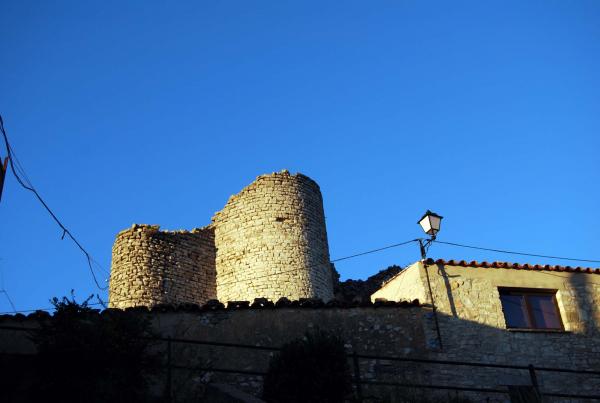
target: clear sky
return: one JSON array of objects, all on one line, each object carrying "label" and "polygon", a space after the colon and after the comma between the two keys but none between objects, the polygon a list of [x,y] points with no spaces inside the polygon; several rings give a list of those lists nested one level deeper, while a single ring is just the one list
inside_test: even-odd
[{"label": "clear sky", "polygon": [[[108,270],[115,233],[136,223],[160,224],[164,229],[188,229],[209,224],[212,214],[258,175],[286,169],[310,176],[321,185],[332,259],[423,236],[416,222],[427,208],[445,216],[439,240],[544,254],[600,259],[598,223],[600,158],[600,1],[476,1],[468,2],[426,1],[189,1],[0,1],[0,108],[10,140],[28,176],[53,210],[102,266]],[[72,288],[80,299],[97,292],[82,254],[62,233],[34,197],[8,176],[0,206],[0,286],[8,291],[18,310],[49,306],[49,297],[68,295]],[[342,278],[365,278],[390,265],[406,265],[420,258],[415,244],[338,263]],[[564,264],[572,262],[494,254],[434,244],[429,253],[434,258]],[[8,301],[0,294],[0,311],[10,311]]]}]

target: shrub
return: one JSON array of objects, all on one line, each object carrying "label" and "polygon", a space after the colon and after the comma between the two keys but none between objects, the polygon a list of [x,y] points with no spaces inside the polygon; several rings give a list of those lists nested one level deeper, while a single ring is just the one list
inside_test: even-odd
[{"label": "shrub", "polygon": [[52,302],[55,308],[54,316],[40,320],[39,328],[32,333],[31,338],[36,344],[38,351],[35,361],[35,379],[30,390],[32,400],[39,401],[84,402],[135,402],[147,400],[146,392],[148,369],[156,366],[154,357],[148,353],[150,345],[145,336],[149,336],[149,325],[144,316],[131,312],[116,311],[106,315],[100,315],[98,311],[88,306],[89,298],[81,304],[65,297],[61,300],[54,298]]},{"label": "shrub", "polygon": [[306,402],[325,403],[332,403],[343,402],[345,397],[351,392],[351,381],[350,370],[342,339],[335,334],[321,331],[315,331],[284,345],[280,353],[272,358],[269,369],[264,381],[263,394],[265,400],[270,403],[302,403]]}]

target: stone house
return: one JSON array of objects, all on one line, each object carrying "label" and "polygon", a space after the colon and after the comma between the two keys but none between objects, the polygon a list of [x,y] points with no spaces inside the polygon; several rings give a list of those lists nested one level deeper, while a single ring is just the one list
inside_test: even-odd
[{"label": "stone house", "polygon": [[[415,262],[390,280],[371,296],[373,301],[417,299],[434,310],[428,314],[429,325],[425,326],[430,344],[428,348],[432,354],[441,359],[548,367],[576,368],[581,370],[600,371],[600,341],[598,325],[600,321],[600,269],[541,265],[433,260]],[[467,384],[474,382],[495,387],[532,384],[527,374],[511,373],[500,370],[476,371],[477,377],[472,376],[473,368],[459,369],[450,373],[436,372],[432,377],[432,381],[443,383],[462,377]],[[543,390],[549,393],[570,387],[573,394],[592,394],[599,389],[600,376],[568,375],[556,372],[544,372],[539,381]]]},{"label": "stone house", "polygon": [[600,321],[600,311],[598,307],[600,300],[600,269],[557,266],[525,265],[500,262],[488,263],[436,260],[428,260],[414,263],[383,284],[371,297],[372,301],[380,299],[395,301],[416,299],[434,305],[438,313],[454,318],[512,332],[569,333],[591,335],[596,335],[598,331],[597,325]]}]

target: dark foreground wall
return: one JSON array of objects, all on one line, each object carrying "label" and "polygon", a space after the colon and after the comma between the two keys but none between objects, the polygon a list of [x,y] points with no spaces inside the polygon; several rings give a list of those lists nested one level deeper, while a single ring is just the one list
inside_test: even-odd
[{"label": "dark foreground wall", "polygon": [[[171,338],[171,378],[173,393],[182,398],[187,394],[202,393],[203,385],[209,382],[228,383],[260,397],[262,385],[261,373],[267,370],[269,360],[276,352],[268,349],[235,348],[226,344],[236,344],[263,347],[278,347],[316,328],[335,332],[344,338],[348,352],[366,356],[380,356],[480,362],[492,364],[529,365],[537,367],[563,367],[581,370],[600,370],[600,343],[596,337],[567,333],[535,333],[511,332],[443,315],[438,316],[444,350],[439,349],[435,321],[430,308],[411,304],[392,304],[388,306],[336,307],[331,305],[293,303],[274,307],[269,304],[255,304],[252,308],[242,304],[225,308],[218,304],[175,311],[158,307],[150,312],[138,308],[139,315],[149,315],[157,334],[162,338],[155,346],[167,363],[168,344],[164,339]],[[527,370],[448,365],[417,362],[400,362],[376,358],[362,358],[358,360],[361,379],[381,383],[388,382],[496,389],[505,391],[507,385],[530,385],[531,379]],[[600,384],[600,375],[536,371],[542,391],[570,394],[597,394]],[[33,346],[22,332],[2,328],[2,326],[35,327],[36,319],[7,317],[0,319],[0,353],[34,353]],[[413,394],[446,399],[456,392],[417,388],[401,388],[380,384],[362,386],[363,396],[381,399],[372,401],[395,402],[400,395]],[[476,402],[508,402],[507,393],[459,392]],[[153,382],[157,396],[164,393],[168,371],[164,369]],[[183,343],[177,339],[198,340],[214,344]],[[590,400],[547,398],[547,402]],[[221,370],[237,371],[242,373],[228,373]]]},{"label": "dark foreground wall", "polygon": [[[319,329],[335,332],[345,340],[347,351],[389,356],[404,355],[422,356],[426,343],[421,318],[421,307],[403,307],[309,308],[304,307],[222,310],[200,313],[162,313],[155,322],[158,331],[165,337],[180,338],[248,345],[278,347],[287,342],[303,336],[308,331]],[[173,357],[184,366],[200,365],[220,369],[265,372],[274,351],[215,346],[192,345],[183,343],[173,343]],[[234,375],[207,371],[206,378],[223,382],[234,382],[247,391],[259,394],[262,386],[262,376]],[[361,373],[367,380],[402,375],[403,366],[361,361]]]},{"label": "dark foreground wall", "polygon": [[[342,336],[349,353],[355,352],[362,356],[418,358],[432,360],[469,362],[527,367],[533,365],[536,379],[542,392],[570,395],[598,395],[600,390],[600,372],[597,376],[583,373],[546,371],[542,368],[562,368],[589,371],[600,371],[600,342],[597,337],[565,332],[513,332],[437,313],[443,349],[440,349],[435,318],[429,306],[392,306],[341,308],[288,307],[251,309],[219,310],[202,313],[163,313],[157,317],[156,326],[160,333],[167,336],[257,346],[279,346],[316,328],[332,331]],[[457,392],[447,389],[401,388],[383,384],[388,382],[484,389],[506,391],[508,386],[532,386],[531,374],[527,369],[487,367],[387,360],[380,358],[362,358],[358,360],[361,380],[381,383],[362,386],[363,397],[375,396],[384,401],[394,402],[406,395],[425,396],[443,401],[459,392],[474,402],[509,402],[509,395],[505,393],[463,391]],[[172,343],[176,347],[177,361],[191,365],[196,362],[205,367],[263,372],[268,368],[268,362],[274,352],[218,346],[200,346]],[[202,376],[216,381],[233,383],[254,394],[260,394],[262,376],[236,375],[207,371]],[[547,396],[545,402],[591,401]]]}]

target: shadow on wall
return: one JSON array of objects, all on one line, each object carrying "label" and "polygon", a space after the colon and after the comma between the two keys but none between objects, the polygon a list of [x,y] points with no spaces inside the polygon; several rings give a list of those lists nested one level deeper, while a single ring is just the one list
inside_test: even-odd
[{"label": "shadow on wall", "polygon": [[216,249],[213,242],[207,242],[206,239],[214,240],[214,228],[205,228],[196,232],[158,232],[153,236],[164,245],[169,245],[168,253],[155,261],[162,272],[162,291],[166,304],[177,304],[192,301],[201,302],[216,298],[216,267],[215,263]]},{"label": "shadow on wall", "polygon": [[[494,270],[492,269],[477,269],[473,273],[457,272],[455,268],[450,270],[442,263],[427,264],[436,305],[441,311],[452,316],[475,321],[502,328],[506,327],[506,314],[504,304],[515,304],[513,315],[536,316],[535,312],[544,312],[549,308],[551,315],[547,318],[543,315],[543,322],[559,319],[566,331],[595,335],[599,334],[600,311],[597,306],[600,302],[600,276],[588,273],[568,272],[558,273],[540,270],[530,271],[522,269],[514,272],[508,271],[502,274],[489,273],[483,274],[482,270]],[[556,301],[556,311],[545,302],[528,299],[539,293],[554,297]],[[523,327],[535,327],[533,319],[529,317]],[[526,303],[516,297],[530,293]],[[515,300],[500,297],[509,293],[515,296]]]},{"label": "shadow on wall", "polygon": [[[532,385],[528,370],[465,366],[395,360],[389,358],[421,358],[446,361],[463,361],[483,363],[596,370],[600,370],[600,356],[594,352],[600,350],[600,339],[584,334],[565,332],[523,332],[511,331],[439,313],[438,318],[444,350],[430,348],[437,337],[431,308],[382,302],[363,306],[344,304],[312,304],[295,302],[272,304],[234,304],[226,308],[222,305],[208,304],[201,308],[188,306],[177,310],[162,306],[149,311],[142,308],[134,309],[140,315],[147,315],[153,322],[155,333],[163,338],[155,344],[166,366],[156,377],[156,390],[163,391],[169,378],[180,395],[201,393],[197,385],[215,382],[230,384],[256,396],[261,396],[262,373],[266,372],[270,358],[277,352],[269,347],[276,348],[317,328],[334,332],[344,338],[347,353],[357,352],[356,360],[364,398],[377,397],[385,401],[409,393],[425,397],[438,396],[448,397],[448,391],[374,384],[369,382],[395,383],[485,388],[507,391],[507,385]],[[541,390],[546,393],[593,394],[600,388],[600,378],[582,374],[536,371]],[[0,346],[4,353],[23,352],[23,332],[0,329]],[[40,316],[31,315],[27,318],[0,317],[0,326],[33,327]],[[464,393],[474,401],[507,402],[507,393]],[[167,337],[172,337],[171,354],[167,354]],[[171,367],[179,368],[169,374],[166,368],[169,355]],[[196,340],[191,344],[176,339]]]},{"label": "shadow on wall", "polygon": [[[333,308],[281,307],[273,309],[223,309],[202,314],[202,319],[198,320],[195,315],[163,314],[157,324],[159,333],[176,337],[220,343],[228,343],[267,347],[278,347],[317,328],[334,332],[344,339],[348,353],[357,352],[359,378],[367,383],[362,386],[364,398],[375,397],[386,400],[408,393],[423,397],[449,397],[449,391],[368,384],[368,382],[379,382],[485,388],[506,391],[506,393],[464,393],[474,401],[508,402],[508,386],[531,386],[532,380],[528,369],[492,368],[392,360],[384,357],[401,357],[511,365],[596,370],[600,370],[600,357],[592,352],[600,348],[600,340],[569,332],[520,332],[497,328],[443,314],[437,314],[445,350],[431,349],[437,337],[431,309],[427,307],[400,308],[381,304],[376,307]],[[261,373],[266,372],[270,358],[275,351],[202,345],[180,344],[178,356],[184,360],[181,365],[191,367],[199,364],[190,357],[201,357],[214,368]],[[542,393],[595,394],[600,387],[600,375],[538,371],[536,373]],[[233,384],[250,393],[260,397],[262,381],[261,375],[228,374],[207,370],[208,377],[213,381]],[[167,333],[177,328],[183,333]]]},{"label": "shadow on wall", "polygon": [[[451,285],[450,284],[450,278],[461,277],[457,275],[449,275],[445,269],[444,264],[436,263],[437,270],[438,274],[442,277],[444,284],[448,301],[452,316],[454,317],[458,317],[456,309],[456,305],[455,303]],[[427,266],[429,264],[423,263]],[[427,267],[424,269],[427,270]]]},{"label": "shadow on wall", "polygon": [[594,296],[600,296],[600,282],[595,282],[587,276],[574,274],[569,277],[568,286],[569,295],[565,297],[572,298],[577,310],[569,314],[574,317],[567,319],[580,324],[580,328],[572,329],[575,331],[580,331],[585,334],[599,336],[598,322],[600,321],[600,313],[597,306],[600,302],[600,298]]},{"label": "shadow on wall", "polygon": [[[438,320],[444,350],[431,349],[428,356],[445,360],[458,361],[480,362],[496,364],[564,368],[596,371],[600,371],[600,357],[593,352],[600,348],[600,339],[585,334],[562,331],[539,331],[504,329],[486,325],[452,316],[438,313]],[[440,366],[430,366],[430,379],[432,383],[464,386],[473,385],[490,388],[502,388],[512,385],[531,385],[531,377],[527,370],[470,367],[466,366]],[[536,371],[541,391],[549,393],[586,394],[595,394],[600,388],[600,376],[556,372]],[[424,313],[428,341],[436,341],[435,325],[432,313]]]}]

